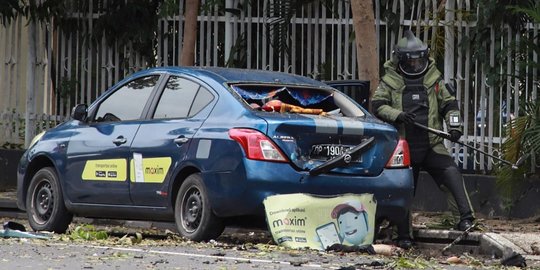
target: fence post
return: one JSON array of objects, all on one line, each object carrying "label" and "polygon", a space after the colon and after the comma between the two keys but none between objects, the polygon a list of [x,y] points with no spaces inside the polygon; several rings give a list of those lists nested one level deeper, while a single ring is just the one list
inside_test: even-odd
[{"label": "fence post", "polygon": [[444,78],[446,83],[450,83],[453,78],[454,80],[454,52],[455,40],[454,29],[455,7],[455,0],[447,0],[445,6],[445,40],[444,73]]},{"label": "fence post", "polygon": [[29,145],[32,139],[35,135],[35,104],[34,100],[35,92],[34,81],[35,73],[36,51],[36,24],[34,21],[30,21],[28,28],[28,40],[29,44],[27,65],[26,88],[26,103],[25,126],[25,148]]}]

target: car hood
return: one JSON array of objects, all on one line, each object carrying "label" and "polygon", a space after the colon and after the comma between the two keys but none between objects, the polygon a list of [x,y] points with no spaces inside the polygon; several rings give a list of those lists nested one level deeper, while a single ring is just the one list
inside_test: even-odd
[{"label": "car hood", "polygon": [[399,138],[395,129],[390,125],[381,122],[371,117],[346,117],[340,116],[296,114],[284,114],[264,112],[256,112],[257,116],[261,117],[268,123],[267,136],[276,143],[295,166],[300,170],[310,171],[333,158],[332,156],[327,157],[323,154],[333,152],[338,156],[343,153],[339,151],[341,146],[346,146],[346,149],[359,145],[369,140],[373,140],[359,151],[359,156],[349,163],[334,168],[329,172],[334,173],[351,174],[367,176],[379,175],[388,161],[396,146]]}]

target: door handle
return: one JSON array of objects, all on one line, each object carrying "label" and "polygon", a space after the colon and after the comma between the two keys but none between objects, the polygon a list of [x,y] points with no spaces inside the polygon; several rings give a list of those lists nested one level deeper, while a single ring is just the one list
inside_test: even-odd
[{"label": "door handle", "polygon": [[127,142],[127,139],[122,136],[121,136],[117,137],[117,138],[113,140],[113,143],[117,146],[119,146]]},{"label": "door handle", "polygon": [[186,142],[190,139],[184,136],[180,136],[180,137],[174,139],[174,142],[179,145],[186,143]]}]

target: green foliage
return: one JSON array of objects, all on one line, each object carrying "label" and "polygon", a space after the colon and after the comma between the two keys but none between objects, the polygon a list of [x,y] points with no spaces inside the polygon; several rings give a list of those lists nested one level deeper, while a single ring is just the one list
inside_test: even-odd
[{"label": "green foliage", "polygon": [[100,42],[102,37],[105,37],[110,46],[116,44],[122,46],[131,45],[134,50],[140,53],[153,63],[153,42],[158,29],[158,22],[159,16],[158,9],[162,0],[151,0],[147,1],[133,0],[114,0],[110,1],[106,1],[102,7],[103,13],[101,13],[96,22],[92,34],[92,40],[96,43]]},{"label": "green foliage", "polygon": [[536,22],[540,22],[540,4],[536,1],[532,0],[528,1],[528,7],[515,6],[511,6],[507,9],[512,10],[513,14],[523,14],[529,17],[529,20]]},{"label": "green foliage", "polygon": [[426,224],[428,228],[435,229],[449,229],[453,228],[458,221],[459,221],[457,217],[451,213],[445,213],[436,220],[436,222],[430,224]]},{"label": "green foliage", "polygon": [[[87,21],[90,15],[87,11],[91,10],[98,16],[94,19],[92,33],[86,39],[93,42],[86,42],[87,45],[96,44],[105,38],[109,45],[126,46],[131,46],[131,49],[139,53],[146,58],[149,63],[153,64],[155,60],[153,56],[155,36],[159,26],[158,22],[160,18],[173,15],[178,8],[179,0],[115,0],[90,2],[85,0],[47,0],[43,1],[31,0],[26,1],[12,0],[4,0],[0,8],[0,16],[4,25],[20,15],[25,16],[36,22],[48,23],[53,19],[55,27],[62,29],[65,34],[69,35],[87,26]],[[81,14],[77,17],[69,16],[74,13]]]},{"label": "green foliage", "polygon": [[8,24],[17,17],[17,15],[23,11],[23,7],[21,6],[21,2],[18,0],[3,0],[1,5],[0,3],[0,12],[1,22],[4,26]]},{"label": "green foliage", "polygon": [[135,235],[129,235],[127,234],[122,237],[118,240],[118,243],[125,245],[129,245],[138,244],[142,242],[143,238],[142,234],[137,232]]},{"label": "green foliage", "polygon": [[[477,0],[478,14],[462,14],[467,21],[476,23],[469,36],[464,37],[460,44],[461,50],[469,49],[472,53],[472,61],[478,61],[482,71],[487,77],[486,83],[494,89],[505,89],[509,87],[503,87],[508,78],[518,81],[518,88],[504,91],[511,91],[512,97],[518,93],[532,92],[529,88],[538,83],[531,80],[533,69],[540,67],[539,63],[531,60],[534,53],[540,54],[540,47],[538,43],[538,36],[527,31],[526,23],[540,23],[540,3],[535,1],[501,0],[496,1],[488,0]],[[540,153],[537,146],[540,142],[540,129],[538,123],[538,102],[530,100],[530,95],[519,94],[520,113],[506,125],[505,135],[506,137],[502,146],[503,158],[513,163],[525,155],[529,157],[518,169],[505,165],[497,169],[497,186],[506,206],[509,210],[517,199],[523,196],[520,192],[532,174],[538,174],[532,170],[531,158]],[[507,39],[508,31],[515,35],[519,35],[519,41],[502,47],[501,40]],[[517,65],[509,70],[504,69],[510,56]],[[495,56],[494,61],[490,63],[490,50],[486,50],[486,46],[493,48]],[[503,97],[508,93],[502,93]],[[489,43],[493,40],[493,44]],[[513,108],[515,112],[517,108]]]},{"label": "green foliage", "polygon": [[164,18],[167,17],[177,14],[178,9],[181,0],[163,0],[162,2],[161,0],[161,5],[159,7],[159,16]]},{"label": "green foliage", "polygon": [[222,14],[221,12],[225,11],[225,0],[206,0],[208,1],[204,1],[204,3],[201,3],[201,10],[203,11],[210,12],[213,8],[217,8],[218,11]]},{"label": "green foliage", "polygon": [[[0,120],[0,129],[8,132],[13,137],[4,141],[0,141],[0,148],[5,149],[18,149],[23,150],[25,146],[24,144],[26,127],[25,114],[17,112],[17,110],[13,108],[3,111]],[[43,114],[36,114],[32,124],[34,125],[36,134],[54,127],[63,121],[55,116],[51,118],[51,115]]]},{"label": "green foliage", "polygon": [[524,189],[524,184],[527,184],[527,177],[534,175],[539,175],[539,171],[530,171],[534,167],[533,160],[529,157],[536,157],[540,156],[540,101],[528,102],[524,104],[523,109],[525,115],[516,118],[509,123],[507,127],[507,135],[506,140],[503,144],[503,149],[504,159],[513,163],[517,162],[520,158],[525,158],[525,162],[517,168],[512,168],[509,166],[502,166],[497,173],[497,185],[501,194],[506,200],[510,209],[512,205],[512,202],[520,199],[525,194],[518,192]]},{"label": "green foliage", "polygon": [[62,78],[55,90],[56,93],[61,99],[66,100],[68,99],[76,93],[78,85],[79,84],[77,80],[71,79]]},{"label": "green foliage", "polygon": [[[509,211],[514,203],[522,198],[528,190],[525,186],[532,179],[540,174],[534,163],[534,158],[540,156],[540,101],[527,99],[523,94],[520,101],[522,114],[510,122],[507,126],[505,142],[503,144],[503,158],[515,164],[520,158],[525,160],[518,168],[512,168],[509,166],[503,166],[497,172],[497,186]],[[530,60],[530,56],[533,52],[540,55],[540,47],[535,43],[538,36],[530,37],[524,32],[520,44],[514,44],[511,48],[521,63],[520,70],[523,75],[527,71],[532,72],[533,68],[540,68],[539,63]],[[531,20],[536,23],[540,23],[540,3],[537,1],[523,1],[518,4],[506,7],[505,11],[512,10],[510,17],[517,19],[513,25],[522,24],[527,20]],[[502,54],[508,53],[503,50]],[[524,87],[524,82],[520,87]]]},{"label": "green foliage", "polygon": [[6,142],[1,145],[0,146],[1,149],[16,150],[22,150],[24,149],[24,145],[19,143],[16,143]]},{"label": "green foliage", "polygon": [[245,33],[241,33],[237,38],[235,43],[231,48],[229,58],[226,63],[226,67],[242,68],[246,68],[247,66],[247,50],[246,52],[247,45],[247,41],[245,35]]},{"label": "green foliage", "polygon": [[52,18],[62,18],[66,16],[67,6],[66,6],[69,2],[62,0],[48,0],[44,1],[32,0],[28,0],[28,2],[24,1],[25,5],[23,10],[23,14],[28,17],[32,20],[39,22],[48,22]]},{"label": "green foliage", "polygon": [[50,18],[57,17],[55,18],[63,17],[66,13],[66,1],[62,0],[48,0],[44,1],[30,0],[25,1],[21,0],[2,0],[2,4],[0,6],[0,15],[3,25],[9,24],[13,20],[20,15],[28,17],[33,21],[42,22],[47,22]]},{"label": "green foliage", "polygon": [[390,269],[434,269],[435,265],[435,264],[422,258],[418,257],[417,258],[399,257],[390,265]]},{"label": "green foliage", "polygon": [[[520,61],[527,59],[527,53],[526,46],[521,45],[529,42],[528,37],[523,32],[525,24],[532,18],[522,11],[531,9],[535,3],[532,1],[506,0],[477,0],[478,15],[464,17],[469,21],[474,21],[476,24],[469,36],[464,38],[460,45],[463,50],[470,49],[472,54],[472,61],[478,61],[481,65],[488,79],[487,83],[495,88],[503,84],[507,76],[513,76],[513,71],[506,71],[507,74],[501,74],[499,67],[500,63],[505,63],[507,55],[515,55],[517,62],[524,63],[528,61]],[[521,43],[501,48],[497,43],[501,38],[505,38],[505,31],[493,31],[495,35],[494,39],[496,44],[489,44],[495,47],[495,62],[493,65],[485,59],[490,59],[490,50],[486,50],[486,45],[491,41],[492,29],[504,29],[504,26],[508,26],[514,33],[522,33]],[[520,79],[523,80],[526,74],[526,63],[520,67]],[[516,12],[508,12],[513,9]]]},{"label": "green foliage", "polygon": [[85,224],[87,225],[81,225],[77,226],[70,232],[69,237],[72,240],[84,240],[88,241],[97,240],[104,240],[108,238],[109,237],[106,231],[101,230],[97,230],[93,225]]}]

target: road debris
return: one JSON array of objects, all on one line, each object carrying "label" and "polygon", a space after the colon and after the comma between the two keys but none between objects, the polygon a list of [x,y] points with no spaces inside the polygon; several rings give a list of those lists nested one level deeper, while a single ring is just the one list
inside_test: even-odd
[{"label": "road debris", "polygon": [[511,255],[501,260],[501,265],[506,266],[526,267],[527,266],[525,258],[522,255],[515,252],[514,251]]},{"label": "road debris", "polygon": [[536,242],[533,242],[530,246],[532,251],[532,255],[540,255],[540,243]]},{"label": "road debris", "polygon": [[51,237],[41,234],[26,232],[25,226],[21,224],[16,222],[10,221],[8,221],[3,224],[3,228],[0,232],[0,237],[5,238],[26,238],[43,239],[45,240],[50,238]]},{"label": "road debris", "polygon": [[446,261],[447,263],[452,264],[464,264],[467,262],[464,262],[460,257],[454,256],[452,256],[446,259]]}]

